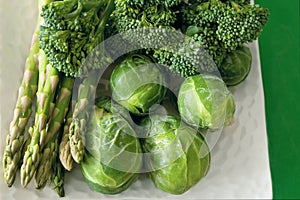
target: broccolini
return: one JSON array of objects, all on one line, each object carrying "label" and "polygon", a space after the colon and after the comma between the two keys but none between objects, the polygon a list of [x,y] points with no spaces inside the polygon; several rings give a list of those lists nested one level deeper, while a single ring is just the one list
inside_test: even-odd
[{"label": "broccolini", "polygon": [[[139,28],[155,28],[163,34],[166,34],[166,30],[175,30],[180,31],[192,39],[185,39],[184,43],[177,46],[168,46],[156,48],[149,48],[146,52],[154,57],[159,64],[166,66],[172,71],[186,77],[205,72],[214,73],[220,65],[228,53],[233,51],[244,44],[257,39],[268,20],[269,13],[268,9],[263,8],[258,5],[250,5],[250,0],[202,0],[174,1],[172,4],[167,1],[152,1],[146,2],[142,0],[131,1],[127,0],[116,0],[116,8],[112,15],[118,31],[123,32]],[[154,44],[155,39],[148,40],[151,34],[146,37],[141,37],[144,43]]]},{"label": "broccolini", "polygon": [[96,63],[89,65],[82,65],[90,53],[98,53],[97,50],[93,51],[98,44],[104,39],[104,31],[106,23],[106,19],[110,14],[113,9],[113,5],[103,12],[107,5],[111,5],[111,0],[65,0],[63,1],[55,1],[45,5],[43,7],[41,16],[44,18],[44,24],[41,28],[41,32],[40,37],[41,43],[40,47],[44,50],[51,64],[60,71],[66,73],[64,75],[76,77],[86,75],[88,70],[98,69],[101,65],[99,60],[92,60]]}]

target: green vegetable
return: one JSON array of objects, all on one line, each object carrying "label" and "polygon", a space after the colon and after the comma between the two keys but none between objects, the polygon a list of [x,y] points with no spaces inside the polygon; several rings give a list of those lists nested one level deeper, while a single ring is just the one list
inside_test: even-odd
[{"label": "green vegetable", "polygon": [[50,178],[53,186],[55,190],[59,197],[63,197],[65,196],[64,183],[65,174],[65,170],[62,164],[59,159],[59,144],[61,141],[62,136],[64,128],[62,126],[60,130],[56,139],[54,151],[51,158],[52,159],[51,174]]},{"label": "green vegetable", "polygon": [[178,73],[182,76],[188,76],[196,74],[199,70],[198,68],[204,68],[205,64],[201,62],[203,55],[198,52],[202,50],[199,46],[195,47],[193,41],[185,41],[185,36],[180,31],[176,31],[176,23],[179,11],[178,7],[173,5],[184,2],[180,0],[174,1],[130,1],[116,0],[116,8],[111,15],[117,30],[129,43],[142,48],[147,49],[147,54],[154,57],[157,63],[165,66],[170,69],[170,71]]},{"label": "green vegetable", "polygon": [[142,142],[143,151],[146,153],[145,160],[146,167],[153,182],[156,187],[166,192],[174,194],[181,194],[185,192],[197,183],[207,174],[210,163],[210,152],[205,140],[201,133],[185,125],[181,124],[180,120],[171,115],[153,115],[142,121],[142,125],[145,127],[146,133]]},{"label": "green vegetable", "polygon": [[[60,75],[57,69],[50,64],[44,51],[40,48],[39,53],[39,78],[37,94],[36,93],[37,99],[36,112],[34,124],[29,130],[31,137],[31,141],[26,150],[23,158],[23,162],[21,168],[21,184],[24,188],[28,185],[36,171],[39,168],[39,171],[36,177],[41,177],[40,174],[43,174],[44,168],[49,168],[49,164],[41,163],[46,165],[39,165],[41,160],[45,162],[45,156],[47,157],[48,150],[43,151],[43,149],[46,145],[46,141],[51,141],[56,134],[58,129],[59,129],[64,118],[65,112],[64,108],[68,107],[71,92],[69,91],[59,99],[57,104],[55,106],[55,94],[63,94],[66,92],[64,87],[57,89],[60,81],[67,81],[72,89],[73,78],[67,78]],[[41,188],[47,180],[43,178],[41,179],[37,178],[36,185],[37,188]],[[52,0],[45,1],[39,1],[39,12],[41,12],[41,7],[52,2]],[[42,26],[44,19],[40,17],[39,21]],[[55,118],[54,120],[52,117],[52,113]],[[42,166],[42,168],[38,167]]]},{"label": "green vegetable", "polygon": [[159,6],[172,7],[177,5],[184,1],[182,0],[117,0],[117,2],[123,2],[131,6],[140,6],[140,7],[149,5],[152,6]]},{"label": "green vegetable", "polygon": [[53,185],[55,190],[59,197],[64,197],[65,195],[64,184],[65,170],[63,166],[62,165],[59,160],[56,160],[52,174],[51,179]]},{"label": "green vegetable", "polygon": [[[60,48],[58,52],[49,53],[54,64],[61,70],[67,74],[73,76],[86,76],[78,90],[78,99],[74,109],[72,122],[69,128],[69,141],[71,154],[75,162],[80,163],[82,160],[84,153],[84,134],[86,130],[86,126],[89,116],[90,103],[89,101],[94,93],[99,79],[99,70],[97,70],[105,65],[102,65],[111,59],[105,55],[105,48],[99,47],[95,48],[104,38],[104,33],[108,19],[114,8],[114,0],[104,0],[76,1],[72,0],[72,4],[75,2],[76,11],[72,13],[72,9],[67,11],[69,13],[67,19],[65,16],[63,10],[66,11],[64,7],[68,4],[69,0],[62,3],[57,3],[58,10],[54,12],[59,16],[54,19],[58,19],[62,21],[56,25],[56,21],[53,22],[54,26],[62,24],[63,33],[66,33],[66,38],[62,37],[63,40],[68,41],[57,44]],[[55,42],[56,38],[55,37],[61,37],[61,27],[55,30],[56,36],[51,39],[49,41]],[[49,50],[54,49],[48,44],[46,39],[44,48]],[[47,19],[51,21],[52,14],[49,14]],[[51,5],[48,9],[49,13],[52,13]],[[45,38],[47,39],[49,33],[45,33]],[[65,49],[65,44],[69,45],[67,49]],[[92,54],[87,57],[91,59],[86,59],[87,54]],[[53,28],[51,23],[48,25]]]},{"label": "green vegetable", "polygon": [[22,159],[21,151],[24,140],[25,128],[32,113],[32,107],[35,96],[37,89],[38,79],[39,75],[38,64],[37,60],[39,49],[39,42],[38,38],[39,34],[39,23],[33,35],[32,40],[32,44],[26,61],[24,73],[22,82],[20,86],[19,91],[17,102],[14,110],[14,114],[13,119],[10,124],[9,131],[6,138],[6,143],[2,162],[3,164],[4,182],[10,187],[13,185],[18,168],[19,164],[18,164]]},{"label": "green vegetable", "polygon": [[59,155],[60,161],[65,169],[69,171],[71,171],[72,170],[74,161],[71,154],[69,136],[69,131],[70,125],[72,122],[73,111],[75,102],[72,101],[69,106],[68,114],[67,115],[64,126],[63,131],[62,139],[60,143],[59,150]]},{"label": "green vegetable", "polygon": [[[72,90],[74,83],[74,79],[70,77],[64,77],[61,83],[55,102],[55,106],[51,116],[51,120],[48,124],[47,131],[47,138],[45,139],[45,143],[41,144],[42,138],[40,138],[40,148],[41,158],[36,172],[35,177],[36,188],[40,189],[44,187],[50,178],[52,165],[55,165],[52,158],[58,156],[58,150],[56,147],[58,144],[58,138],[60,138],[60,130],[65,117],[68,110],[72,92]],[[47,139],[51,139],[48,142]]]},{"label": "green vegetable", "polygon": [[[201,73],[213,73],[217,71],[217,67],[210,55],[207,53],[200,43],[196,41],[189,37],[185,37],[178,40],[178,44],[170,44],[170,46],[164,47],[153,51],[153,56],[158,63],[169,68],[171,72],[175,72],[176,73],[183,77],[187,77],[195,75]],[[179,38],[181,33],[177,33]],[[184,37],[183,35],[180,37]]]},{"label": "green vegetable", "polygon": [[[249,0],[233,0],[234,2],[240,5],[250,5],[251,1]],[[229,1],[231,0],[226,0]]]},{"label": "green vegetable", "polygon": [[150,108],[155,104],[159,104],[165,96],[166,90],[164,77],[157,66],[153,62],[151,59],[146,56],[134,54],[129,56],[124,60],[116,66],[112,73],[110,78],[110,82],[112,93],[113,99],[126,108],[131,112],[138,115],[148,113]]},{"label": "green vegetable", "polygon": [[[250,5],[250,0],[211,0],[189,1],[159,1],[146,1],[140,0],[132,1],[116,0],[116,8],[112,14],[113,23],[119,33],[131,30],[128,34],[124,33],[126,39],[131,43],[138,44],[141,48],[145,48],[147,54],[153,56],[157,63],[167,67],[172,71],[184,77],[192,76],[201,73],[214,73],[221,64],[227,53],[233,51],[239,46],[257,39],[261,32],[263,26],[267,23],[269,14],[268,10],[257,5]],[[177,43],[172,40],[177,29],[179,38]],[[191,38],[185,38],[180,35],[181,31]]]},{"label": "green vegetable", "polygon": [[[147,2],[136,0],[138,1],[122,0],[116,0],[116,9],[112,12],[112,17],[116,25],[118,32],[122,32],[138,28],[149,27],[169,26],[174,24],[176,20],[176,11],[172,10],[173,2],[176,4],[183,0],[168,1],[170,2],[164,1],[147,1]],[[149,42],[146,39],[145,42]]]},{"label": "green vegetable", "polygon": [[245,46],[241,46],[234,51],[227,54],[227,55],[220,66],[219,69],[220,72],[223,80],[226,84],[226,85],[231,86],[237,85],[246,79],[250,71],[252,62],[252,57],[251,52],[249,48]]},{"label": "green vegetable", "polygon": [[114,194],[119,193],[127,189],[138,177],[138,173],[142,165],[142,157],[140,144],[136,134],[130,123],[126,119],[126,112],[128,114],[125,109],[120,106],[112,105],[111,100],[106,97],[100,97],[96,102],[95,111],[91,119],[87,133],[87,139],[86,152],[83,160],[81,163],[81,169],[86,181],[91,188],[99,192],[107,194]]},{"label": "green vegetable", "polygon": [[78,96],[77,101],[74,108],[73,113],[72,121],[69,127],[69,141],[71,154],[73,159],[76,163],[80,163],[82,160],[85,152],[84,145],[85,136],[86,130],[86,125],[89,119],[91,107],[92,102],[90,101],[93,97],[96,91],[96,86],[98,82],[99,78],[99,71],[91,71],[89,76],[83,80],[78,89]]},{"label": "green vegetable", "polygon": [[52,111],[53,103],[58,83],[59,83],[59,75],[57,70],[49,65],[48,64],[46,56],[41,49],[39,55],[40,74],[45,73],[43,72],[46,68],[47,72],[46,71],[47,76],[44,85],[40,84],[37,93],[37,98],[36,113],[34,125],[30,127],[29,132],[31,135],[31,142],[26,151],[23,159],[23,163],[21,167],[21,183],[23,187],[27,186],[34,174],[37,168],[40,161],[40,156],[41,158],[40,151],[42,150],[39,144],[40,138],[44,138],[47,134],[47,123],[50,117]]},{"label": "green vegetable", "polygon": [[192,37],[197,41],[199,41],[214,59],[217,65],[219,65],[226,55],[226,51],[233,51],[238,47],[246,43],[257,39],[261,32],[263,26],[267,23],[269,14],[268,9],[263,8],[258,5],[250,5],[248,1],[237,1],[227,0],[223,2],[220,0],[208,0],[208,1],[185,6],[182,8],[183,18],[183,22],[188,26],[192,25],[199,29],[192,34],[187,34]]},{"label": "green vegetable", "polygon": [[187,78],[182,84],[179,91],[178,98],[178,105],[179,111],[181,116],[185,122],[196,127],[203,128],[208,128],[214,130],[219,129],[223,127],[232,123],[235,110],[235,104],[233,96],[227,88],[223,80],[213,75],[207,75],[198,75]]},{"label": "green vegetable", "polygon": [[[60,71],[65,73],[68,76],[78,77],[79,76],[86,76],[89,70],[99,69],[101,66],[101,59],[92,59],[96,63],[84,64],[86,58],[99,43],[103,41],[104,37],[104,30],[106,25],[106,21],[114,8],[113,0],[65,0],[63,1],[55,1],[45,5],[43,8],[41,16],[44,18],[45,24],[41,26],[41,33],[40,37],[41,43],[41,48],[45,51],[50,63]],[[92,52],[96,55],[101,54],[98,49]]]}]

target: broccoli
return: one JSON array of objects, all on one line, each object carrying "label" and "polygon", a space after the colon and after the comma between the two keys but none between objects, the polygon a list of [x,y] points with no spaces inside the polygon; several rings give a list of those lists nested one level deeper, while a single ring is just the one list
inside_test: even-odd
[{"label": "broccoli", "polygon": [[[41,15],[45,20],[44,24],[41,28],[40,41],[40,48],[43,49],[50,63],[60,71],[65,73],[68,76],[77,77],[85,74],[89,69],[82,67],[82,65],[87,57],[92,51],[104,38],[104,31],[107,19],[110,15],[114,8],[114,4],[113,0],[66,0],[62,1],[55,1],[43,6]],[[102,65],[98,64],[89,65],[92,69],[97,68]]]},{"label": "broccoli", "polygon": [[[194,44],[190,38],[185,38],[183,34],[179,31],[176,31],[176,23],[178,19],[179,10],[178,9],[178,5],[184,1],[172,1],[172,5],[169,1],[152,1],[142,2],[139,4],[135,1],[129,2],[125,0],[116,0],[116,8],[111,15],[115,22],[118,32],[124,32],[123,36],[125,36],[127,41],[138,45],[139,47],[148,49],[144,52],[156,59],[157,63],[168,67],[171,71],[179,74],[184,77],[196,74],[200,65],[199,60],[203,60],[203,56],[200,52],[204,51],[200,45]],[[176,41],[178,45],[173,46]],[[166,37],[171,39],[166,41]]]},{"label": "broccoli", "polygon": [[[182,1],[178,0],[172,2],[166,1],[150,0],[151,1],[140,0],[132,1],[128,0],[115,0],[116,4],[116,9],[112,12],[112,17],[118,32],[125,32],[130,30],[130,34],[125,38],[132,43],[140,42],[142,47],[146,49],[147,54],[154,57],[159,64],[166,66],[172,71],[185,77],[204,72],[215,73],[228,53],[234,51],[245,43],[254,41],[260,35],[262,28],[268,20],[269,11],[257,5],[250,5],[250,0],[186,0]],[[166,39],[166,35],[172,36],[170,30],[177,30],[191,38],[187,39],[182,38],[178,40],[178,45],[171,44],[160,39]],[[155,28],[156,30],[152,32],[145,28]],[[154,45],[160,43],[157,48]],[[158,31],[161,37],[157,36]]]},{"label": "broccoli", "polygon": [[189,35],[196,40],[200,41],[205,49],[208,49],[209,52],[213,57],[217,65],[221,63],[226,54],[218,53],[215,55],[215,49],[224,49],[228,52],[234,51],[237,47],[241,46],[245,43],[250,42],[258,38],[262,30],[262,28],[268,20],[269,13],[268,9],[263,8],[258,5],[250,5],[250,1],[234,0],[228,0],[224,1],[218,0],[208,0],[206,2],[183,6],[181,10],[183,22],[186,26],[196,26],[199,31],[195,32],[195,35]]},{"label": "broccoli", "polygon": [[[251,1],[249,0],[233,0],[234,2],[242,6],[249,5],[250,5]],[[228,1],[232,1],[230,0],[225,0],[224,2]]]},{"label": "broccoli", "polygon": [[241,6],[232,1],[229,8],[224,10],[224,12],[217,18],[218,28],[216,33],[219,40],[225,44],[225,48],[231,50],[229,51],[234,51],[238,47],[243,45],[244,43],[251,42],[258,38],[262,30],[262,27],[267,23],[269,14],[268,9],[262,8],[258,5],[250,6],[252,5]]},{"label": "broccoli", "polygon": [[137,6],[142,7],[146,5],[157,6],[164,6],[169,8],[177,5],[183,2],[182,0],[123,0],[124,3],[130,6]]},{"label": "broccoli", "polygon": [[[171,26],[175,23],[176,19],[176,12],[172,8],[162,4],[163,1],[157,1],[161,3],[157,4],[152,4],[148,2],[144,4],[143,2],[139,5],[133,1],[128,1],[133,3],[127,3],[127,1],[122,0],[116,0],[116,9],[113,11],[112,16],[116,23],[117,28],[119,32],[122,32],[138,28],[148,27]],[[151,2],[156,0],[152,0]]]}]

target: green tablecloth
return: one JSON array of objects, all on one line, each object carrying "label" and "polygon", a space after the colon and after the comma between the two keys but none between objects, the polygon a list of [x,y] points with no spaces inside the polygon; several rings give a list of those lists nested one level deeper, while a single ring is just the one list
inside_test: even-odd
[{"label": "green tablecloth", "polygon": [[299,12],[300,8],[299,4],[300,0],[289,0],[285,1],[279,0],[256,0],[255,2],[270,9],[270,19],[259,40],[263,80],[265,97],[266,115],[267,128],[269,144],[269,153],[272,179],[274,199],[284,199],[291,198],[300,199],[300,128],[300,55]]}]

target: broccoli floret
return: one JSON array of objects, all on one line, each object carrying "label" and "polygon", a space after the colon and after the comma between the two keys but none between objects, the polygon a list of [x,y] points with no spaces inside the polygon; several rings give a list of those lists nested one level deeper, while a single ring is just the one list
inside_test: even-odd
[{"label": "broccoli floret", "polygon": [[148,27],[169,26],[173,25],[176,20],[176,12],[165,6],[161,5],[157,6],[157,5],[146,4],[144,7],[138,6],[131,6],[124,1],[120,0],[116,0],[116,9],[112,14],[112,18],[114,18],[118,31],[122,32],[138,28]]},{"label": "broccoli floret", "polygon": [[184,42],[176,46],[173,45],[153,50],[154,51],[153,56],[159,64],[165,66],[172,72],[178,74],[183,77],[187,77],[202,73],[214,73],[218,72],[217,67],[211,57],[202,46],[199,42],[194,41],[193,38],[187,37]]},{"label": "broccoli floret", "polygon": [[[199,62],[201,55],[194,52],[195,48],[188,48],[193,45],[187,41],[183,41],[185,36],[180,32],[176,31],[174,27],[177,19],[178,9],[174,7],[169,7],[163,4],[159,5],[155,5],[152,1],[145,3],[137,4],[133,4],[123,0],[116,0],[116,9],[112,14],[116,24],[118,31],[123,33],[124,38],[132,44],[136,44],[137,47],[146,49],[145,53],[148,55],[153,56],[159,64],[166,66],[173,72],[175,72],[185,77],[196,74],[200,67],[196,67],[195,63]],[[176,43],[183,45],[176,46]],[[156,1],[160,3],[165,1]]]},{"label": "broccoli floret", "polygon": [[177,5],[185,1],[181,0],[123,0],[124,2],[130,6],[137,6],[142,7],[148,4],[148,5],[155,6],[162,6],[169,7],[169,8]]},{"label": "broccoli floret", "polygon": [[185,34],[191,37],[196,41],[200,43],[203,48],[211,55],[216,65],[219,66],[224,58],[226,57],[226,50],[223,43],[218,39],[217,34],[218,25],[217,21],[219,17],[223,11],[224,4],[220,1],[216,0],[211,0],[206,2],[194,5],[190,5],[188,6],[182,7],[183,22],[188,27],[184,30]]},{"label": "broccoli floret", "polygon": [[[40,48],[43,49],[50,63],[60,71],[65,73],[66,75],[75,77],[84,75],[89,69],[82,67],[86,58],[91,52],[104,38],[104,31],[107,19],[114,8],[114,4],[113,0],[67,0],[63,1],[55,1],[45,5],[42,9],[41,16],[44,18],[45,22],[43,26],[41,26],[40,43]],[[92,64],[92,69],[100,67],[100,64]]]},{"label": "broccoli floret", "polygon": [[[249,5],[250,5],[251,1],[252,0],[233,0],[235,3],[236,3],[242,6]],[[232,0],[225,0],[225,2],[227,2],[230,1],[228,2],[232,1]]]},{"label": "broccoli floret", "polygon": [[[268,10],[255,5],[250,5],[250,0],[195,0],[175,1],[176,6],[172,6],[164,1],[160,4],[153,0],[148,1],[144,0],[137,0],[133,1],[127,0],[116,0],[116,10],[112,13],[118,32],[132,31],[126,36],[126,40],[130,43],[141,43],[140,47],[147,49],[146,53],[154,57],[159,64],[167,66],[173,71],[183,76],[190,76],[202,72],[216,72],[216,67],[220,66],[226,55],[245,43],[255,40],[260,35],[262,28],[268,20]],[[179,29],[193,40],[182,41],[178,40],[178,43],[184,43],[184,45],[173,46],[171,41],[165,41],[170,33],[166,30],[175,30]],[[148,30],[146,28],[156,28],[156,31]],[[155,33],[159,32],[161,37]],[[169,38],[173,37],[172,33]],[[159,43],[157,47],[154,46]]]},{"label": "broccoli floret", "polygon": [[245,43],[254,41],[258,38],[262,31],[262,27],[267,23],[269,14],[268,10],[257,5],[252,6],[250,5],[245,6],[241,6],[235,3],[236,2],[231,2],[231,7],[225,10],[222,15],[217,18],[218,28],[216,32],[219,40],[225,44],[225,47],[231,51],[233,51],[238,47]]},{"label": "broccoli floret", "polygon": [[268,20],[269,11],[268,10],[257,5],[250,5],[250,1],[234,0],[209,0],[204,2],[203,1],[183,6],[181,10],[182,19],[182,23],[186,26],[185,30],[186,34],[194,38],[195,41],[199,41],[212,57],[218,66],[220,65],[222,61],[226,56],[227,53],[236,50],[236,48],[248,42],[252,42],[253,40],[257,39],[261,32],[263,27]]}]

